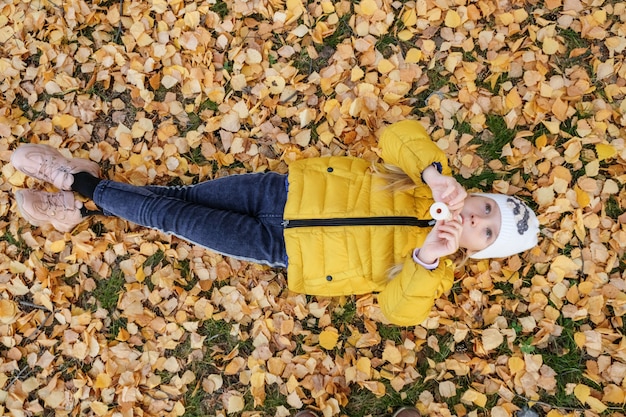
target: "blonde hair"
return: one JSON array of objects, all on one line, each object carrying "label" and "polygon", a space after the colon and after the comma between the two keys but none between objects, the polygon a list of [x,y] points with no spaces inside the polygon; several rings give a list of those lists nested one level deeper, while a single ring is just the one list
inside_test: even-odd
[{"label": "blonde hair", "polygon": [[374,173],[382,179],[386,180],[387,184],[383,189],[394,191],[409,191],[416,187],[416,185],[410,177],[400,168],[394,165],[388,164],[373,164],[372,167]]}]

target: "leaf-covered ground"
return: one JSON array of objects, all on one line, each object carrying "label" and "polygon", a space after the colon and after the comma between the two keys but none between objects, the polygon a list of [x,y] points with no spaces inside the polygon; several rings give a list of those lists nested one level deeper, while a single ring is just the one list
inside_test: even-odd
[{"label": "leaf-covered ground", "polygon": [[[10,416],[139,416],[262,415],[284,417],[307,406],[326,416],[384,416],[399,405],[416,405],[425,416],[512,416],[521,410],[546,416],[623,415],[626,392],[625,172],[626,95],[626,3],[600,0],[457,1],[149,0],[0,0],[0,410]],[[106,177],[135,184],[187,184],[233,173],[272,170],[285,173],[291,160],[322,155],[353,155],[377,161],[377,135],[382,127],[404,118],[419,118],[449,157],[456,176],[470,189],[519,194],[537,208],[542,226],[540,245],[528,253],[503,260],[469,262],[459,269],[453,290],[437,301],[430,317],[420,327],[400,328],[383,324],[374,296],[325,299],[287,292],[285,272],[227,259],[171,237],[112,218],[96,217],[64,235],[48,227],[34,228],[17,215],[13,191],[27,187],[53,189],[14,170],[8,160],[20,142],[47,143],[99,163]]]}]

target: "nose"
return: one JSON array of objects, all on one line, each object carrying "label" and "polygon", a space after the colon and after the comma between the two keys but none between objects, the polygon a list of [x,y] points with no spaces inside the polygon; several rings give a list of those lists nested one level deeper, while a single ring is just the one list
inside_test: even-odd
[{"label": "nose", "polygon": [[470,222],[473,227],[477,227],[481,225],[484,220],[483,217],[475,214],[472,214],[470,218]]}]

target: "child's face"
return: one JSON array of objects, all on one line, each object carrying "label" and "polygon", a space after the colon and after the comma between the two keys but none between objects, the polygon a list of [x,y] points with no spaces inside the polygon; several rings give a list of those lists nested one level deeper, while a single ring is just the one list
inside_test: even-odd
[{"label": "child's face", "polygon": [[461,214],[463,227],[460,240],[460,246],[474,252],[484,249],[493,243],[500,232],[501,218],[500,210],[495,201],[488,197],[476,195],[470,195],[466,198]]}]

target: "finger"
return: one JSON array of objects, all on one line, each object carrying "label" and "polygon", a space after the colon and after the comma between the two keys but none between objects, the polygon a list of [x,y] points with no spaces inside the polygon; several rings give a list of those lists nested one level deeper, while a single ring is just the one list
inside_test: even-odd
[{"label": "finger", "polygon": [[462,199],[462,201],[454,203],[450,203],[449,202],[448,207],[453,214],[456,213],[460,212],[464,206],[464,202]]},{"label": "finger", "polygon": [[455,236],[451,234],[446,234],[441,237],[442,249],[446,253],[442,252],[440,256],[445,256],[451,254],[455,252],[459,249],[459,243]]},{"label": "finger", "polygon": [[449,221],[449,225],[451,226],[451,230],[452,230],[460,235],[462,233],[463,227],[462,223],[455,218],[455,219]]},{"label": "finger", "polygon": [[440,238],[444,238],[448,240],[452,239],[453,240],[458,240],[459,237],[460,239],[460,234],[458,229],[451,227],[447,228],[446,228],[439,231],[437,236]]},{"label": "finger", "polygon": [[455,206],[455,207],[460,205],[462,207],[464,204],[464,202],[467,197],[467,193],[464,188],[457,184],[458,186],[459,187],[455,187],[454,193],[450,195],[450,200],[448,204],[451,206]]},{"label": "finger", "polygon": [[441,195],[441,198],[447,203],[452,200],[453,193],[455,192],[455,188],[453,184],[446,184],[446,188],[444,190]]},{"label": "finger", "polygon": [[459,220],[458,216],[454,215],[454,213],[453,212],[452,218],[448,220],[445,220],[445,225],[450,225],[456,228],[461,229],[462,229],[462,224]]},{"label": "finger", "polygon": [[444,229],[438,232],[437,237],[440,239],[444,239],[450,242],[454,242],[458,247],[459,243],[460,243],[461,231],[462,230],[452,227]]}]

